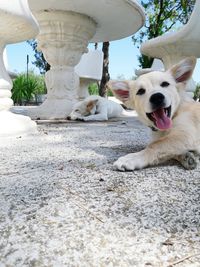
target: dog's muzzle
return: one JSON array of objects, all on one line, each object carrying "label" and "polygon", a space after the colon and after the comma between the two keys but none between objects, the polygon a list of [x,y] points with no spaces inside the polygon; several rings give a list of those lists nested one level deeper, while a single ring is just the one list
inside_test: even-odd
[{"label": "dog's muzzle", "polygon": [[165,96],[161,93],[156,93],[152,95],[151,96],[149,100],[149,101],[151,104],[153,110],[159,108],[164,107],[165,105]]},{"label": "dog's muzzle", "polygon": [[151,103],[152,109],[153,111],[149,113],[146,113],[146,117],[147,116],[149,120],[151,120],[156,128],[162,131],[171,128],[172,124],[171,117],[171,105],[167,107],[166,108],[165,97],[162,93],[155,93],[150,97],[149,102]]}]

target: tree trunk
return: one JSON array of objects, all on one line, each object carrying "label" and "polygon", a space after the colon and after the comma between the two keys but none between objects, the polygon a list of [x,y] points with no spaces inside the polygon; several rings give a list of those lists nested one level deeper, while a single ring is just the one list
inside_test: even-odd
[{"label": "tree trunk", "polygon": [[100,96],[105,97],[106,95],[106,85],[109,80],[110,80],[109,69],[109,42],[104,42],[103,45],[102,50],[104,54],[103,67],[103,72],[101,82],[100,81],[99,94]]},{"label": "tree trunk", "polygon": [[43,53],[42,54],[41,56],[45,66],[45,72],[46,72],[51,69],[49,68],[51,67],[49,63],[45,60]]}]

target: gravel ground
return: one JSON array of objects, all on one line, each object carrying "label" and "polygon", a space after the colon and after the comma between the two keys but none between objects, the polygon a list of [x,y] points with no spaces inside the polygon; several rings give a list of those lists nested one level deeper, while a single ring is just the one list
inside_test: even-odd
[{"label": "gravel ground", "polygon": [[0,145],[0,266],[15,267],[23,266],[50,267],[78,267],[125,267],[160,266],[195,267],[200,266],[200,180],[199,167],[192,171],[185,171],[175,160],[161,166],[148,168],[138,171],[122,173],[113,170],[112,163],[119,157],[131,152],[141,150],[148,142],[148,130],[138,122],[136,117],[127,117],[107,122],[79,123],[39,123],[39,135],[34,136],[3,140]]}]

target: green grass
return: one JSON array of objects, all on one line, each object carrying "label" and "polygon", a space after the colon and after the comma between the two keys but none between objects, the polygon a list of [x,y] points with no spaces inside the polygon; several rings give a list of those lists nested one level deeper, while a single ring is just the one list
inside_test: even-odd
[{"label": "green grass", "polygon": [[[98,84],[97,83],[93,83],[89,85],[88,90],[90,95],[99,95],[99,91]],[[109,90],[107,90],[107,96],[113,96],[112,92]]]},{"label": "green grass", "polygon": [[28,76],[28,78],[26,73],[22,73],[17,76],[18,77],[14,79],[13,83],[12,94],[12,98],[15,104],[17,104],[21,105],[27,102],[28,102],[36,96],[34,95],[40,94],[44,94],[46,93],[46,89],[44,81],[44,76],[40,75],[37,75],[32,72],[30,72]]}]

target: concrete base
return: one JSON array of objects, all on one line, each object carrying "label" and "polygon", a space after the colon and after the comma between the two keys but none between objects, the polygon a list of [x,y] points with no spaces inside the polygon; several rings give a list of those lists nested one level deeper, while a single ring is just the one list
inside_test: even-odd
[{"label": "concrete base", "polygon": [[27,115],[33,119],[49,120],[54,119],[65,119],[70,113],[72,109],[72,107],[75,102],[71,100],[67,99],[46,99],[40,106],[31,108],[30,107],[28,108],[24,107],[24,111],[25,110]]},{"label": "concrete base", "polygon": [[1,124],[0,131],[0,137],[15,137],[23,135],[32,134],[38,133],[37,132],[37,127],[36,123],[26,116],[15,114],[9,111],[1,111],[0,114],[0,126]]}]

